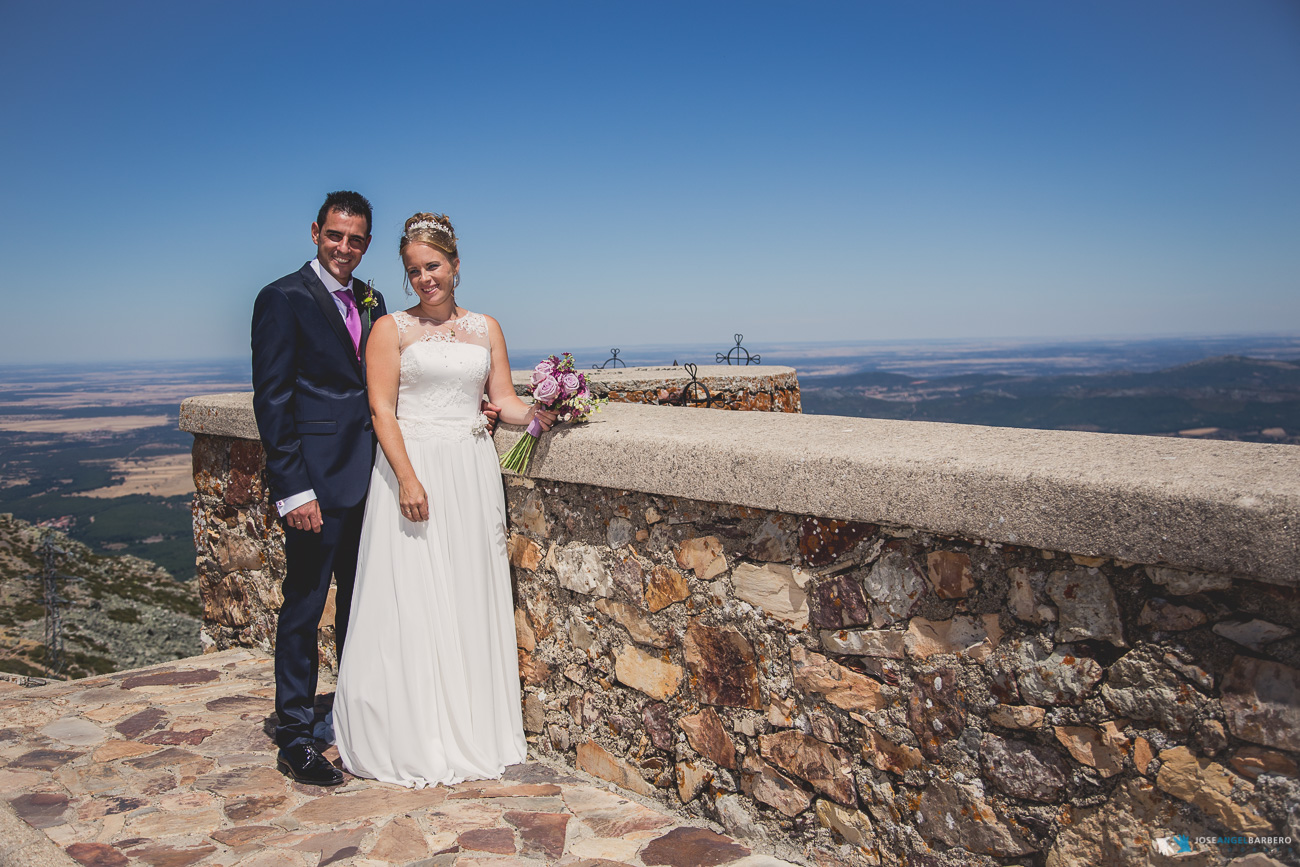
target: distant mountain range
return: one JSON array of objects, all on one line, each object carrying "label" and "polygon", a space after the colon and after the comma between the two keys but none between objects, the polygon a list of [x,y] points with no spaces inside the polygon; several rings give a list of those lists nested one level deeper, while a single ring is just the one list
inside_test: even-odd
[{"label": "distant mountain range", "polygon": [[800,378],[804,413],[1047,429],[1063,429],[1151,435],[1175,435],[1266,442],[1300,443],[1300,359],[1278,360],[1229,355],[1209,358],[1156,371],[1057,375],[1015,375],[984,373],[923,377],[880,371],[865,371],[843,375]]},{"label": "distant mountain range", "polygon": [[[885,371],[918,377],[951,376],[966,373],[1042,376],[1060,374],[1094,374],[1120,371],[1153,372],[1217,356],[1236,355],[1259,359],[1284,360],[1300,357],[1300,335],[1145,336],[1056,339],[1044,338],[883,339],[853,341],[785,342],[742,336],[746,349],[760,355],[762,364],[795,367],[803,380],[868,371]],[[714,344],[672,344],[624,346],[613,365],[651,366],[690,362],[703,365],[725,362],[722,357],[730,350],[734,363],[743,363],[746,354],[726,345],[725,337]],[[612,349],[571,347],[581,370],[610,360]],[[555,350],[517,349],[511,353],[515,368],[528,368],[534,359]]]}]

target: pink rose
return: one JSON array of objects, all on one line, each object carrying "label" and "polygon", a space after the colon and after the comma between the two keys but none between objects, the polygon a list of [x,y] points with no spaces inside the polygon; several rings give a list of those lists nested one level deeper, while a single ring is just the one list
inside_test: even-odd
[{"label": "pink rose", "polygon": [[560,383],[566,397],[572,396],[580,390],[581,386],[581,382],[579,376],[574,373],[565,373],[560,378]]},{"label": "pink rose", "polygon": [[553,377],[547,376],[539,382],[535,383],[533,387],[533,396],[539,402],[548,406],[558,398],[560,393],[560,385]]}]

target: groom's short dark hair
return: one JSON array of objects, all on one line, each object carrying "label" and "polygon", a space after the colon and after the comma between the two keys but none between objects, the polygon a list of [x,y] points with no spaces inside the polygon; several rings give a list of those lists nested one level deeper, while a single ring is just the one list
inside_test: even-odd
[{"label": "groom's short dark hair", "polygon": [[328,213],[333,210],[339,212],[345,216],[361,216],[365,218],[367,227],[366,232],[367,237],[371,235],[372,221],[372,207],[368,199],[355,191],[336,191],[328,194],[318,213],[316,222],[320,226],[324,226]]}]

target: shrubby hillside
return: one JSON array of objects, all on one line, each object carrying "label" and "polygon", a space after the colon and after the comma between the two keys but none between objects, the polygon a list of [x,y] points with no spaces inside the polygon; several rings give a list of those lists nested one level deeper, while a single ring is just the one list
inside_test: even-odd
[{"label": "shrubby hillside", "polygon": [[0,514],[0,673],[45,675],[43,586],[44,562],[40,547],[48,537],[59,551],[55,569],[74,580],[60,580],[61,595],[69,602],[63,609],[65,676],[78,677],[143,666],[198,654],[201,607],[196,580],[178,582],[158,564],[132,556],[106,556],[54,530],[38,528],[9,514]]}]

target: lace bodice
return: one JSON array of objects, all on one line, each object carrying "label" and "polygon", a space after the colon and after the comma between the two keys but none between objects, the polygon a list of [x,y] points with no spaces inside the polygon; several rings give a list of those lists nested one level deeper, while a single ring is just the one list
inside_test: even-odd
[{"label": "lace bodice", "polygon": [[439,436],[486,436],[486,419],[480,413],[482,396],[490,368],[490,348],[486,317],[477,313],[467,313],[455,320],[439,324],[399,311],[392,314],[399,333],[400,370],[397,415],[404,437],[421,439]]}]

